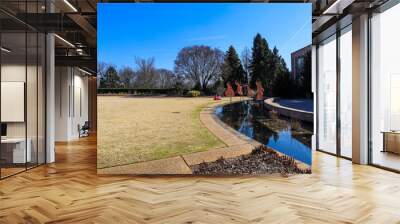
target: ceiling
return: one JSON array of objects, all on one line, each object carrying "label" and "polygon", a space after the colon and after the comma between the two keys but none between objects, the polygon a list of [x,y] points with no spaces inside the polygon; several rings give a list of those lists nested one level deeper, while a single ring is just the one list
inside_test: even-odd
[{"label": "ceiling", "polygon": [[389,0],[310,0],[313,4],[313,25],[312,29],[313,41],[318,41],[316,37],[323,33],[329,29],[331,30],[328,32],[335,32],[336,30],[334,26],[339,26],[341,25],[339,21],[350,20],[346,23],[351,23],[351,17],[355,17],[363,13],[371,12]]},{"label": "ceiling", "polygon": [[[24,54],[25,40],[24,31],[42,33],[47,32],[56,34],[55,41],[56,66],[78,66],[94,74],[96,73],[97,61],[97,0],[13,0],[0,0],[0,20],[3,37],[7,39],[8,44],[7,48],[14,48],[9,57],[13,54]],[[28,45],[27,50],[29,55],[30,49],[33,45]]]}]

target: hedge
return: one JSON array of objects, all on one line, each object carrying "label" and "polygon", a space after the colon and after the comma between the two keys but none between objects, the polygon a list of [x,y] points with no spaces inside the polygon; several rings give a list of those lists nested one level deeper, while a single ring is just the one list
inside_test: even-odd
[{"label": "hedge", "polygon": [[[177,89],[173,88],[163,89],[148,89],[130,88],[98,88],[97,91],[98,94],[126,94],[145,95],[165,95],[163,94],[170,95],[178,95],[178,93]],[[182,95],[186,94],[188,90],[183,90]]]}]

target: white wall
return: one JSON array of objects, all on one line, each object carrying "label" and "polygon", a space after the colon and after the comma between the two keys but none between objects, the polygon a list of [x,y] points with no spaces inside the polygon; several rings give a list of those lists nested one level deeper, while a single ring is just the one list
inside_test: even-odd
[{"label": "white wall", "polygon": [[[1,67],[1,81],[4,82],[14,82],[14,81],[26,83],[26,70],[29,74],[36,73],[36,67],[32,66],[25,66],[25,64],[3,64]],[[7,133],[9,137],[25,137],[25,130],[26,122],[7,122]],[[27,95],[28,99],[27,100],[28,106],[34,106],[36,109],[36,89],[27,88]],[[36,118],[37,120],[36,113],[27,113],[28,122],[34,121],[34,124],[29,123],[27,128],[33,127],[36,131]],[[36,80],[29,80],[29,85],[36,85]],[[28,105],[34,101],[35,101],[34,105]],[[7,108],[0,108],[3,110],[7,110]],[[31,89],[34,92],[30,92]],[[32,112],[29,109],[28,112]],[[28,137],[30,137],[29,134],[28,132]]]},{"label": "white wall", "polygon": [[[22,120],[15,122],[5,122],[7,125],[7,137],[12,138],[24,138],[25,134],[29,140],[32,158],[31,162],[36,162],[37,158],[39,163],[44,163],[45,155],[45,142],[44,138],[45,132],[44,128],[45,124],[44,115],[44,91],[45,93],[43,80],[44,76],[42,72],[42,67],[33,66],[31,65],[25,66],[25,63],[21,64],[21,63],[14,62],[12,63],[3,63],[1,67],[2,77],[2,87],[5,82],[18,82],[26,84],[26,101],[24,96],[21,97],[23,101],[19,107],[1,106],[2,114],[7,113],[21,114]],[[3,92],[6,90],[2,88],[2,98],[10,98],[6,96],[11,92]],[[21,88],[18,93],[24,95],[25,91],[24,87]],[[26,121],[24,116],[26,111]],[[13,102],[17,104],[19,102]]]},{"label": "white wall", "polygon": [[[17,64],[3,64],[1,67],[1,80],[4,81],[16,81],[25,82],[26,68],[24,63],[23,65]],[[25,137],[25,122],[11,122],[7,123],[7,136],[10,137]],[[0,108],[3,110],[7,110],[7,108]]]},{"label": "white wall", "polygon": [[55,141],[67,141],[69,137],[68,138],[69,128],[68,120],[69,114],[69,89],[70,81],[69,68],[65,67],[56,67],[55,70],[55,128]]},{"label": "white wall", "polygon": [[2,78],[1,76],[2,81],[20,81],[25,82],[25,77],[26,73],[25,68],[26,70],[25,64],[21,65],[15,64],[3,64],[1,67],[1,72]]},{"label": "white wall", "polygon": [[[24,122],[25,120],[24,116],[25,106],[25,82],[9,82],[1,81],[1,108],[4,108],[4,110],[1,110],[1,122]],[[36,104],[35,107],[36,109]]]},{"label": "white wall", "polygon": [[74,72],[73,88],[74,92],[72,94],[71,99],[74,99],[74,102],[71,102],[71,105],[73,105],[73,108],[71,108],[72,113],[71,126],[72,127],[71,131],[71,135],[75,138],[79,137],[78,126],[79,125],[83,126],[82,125],[86,122],[84,121],[88,121],[88,78],[83,76],[82,77],[82,73],[79,70],[75,69]]},{"label": "white wall", "polygon": [[81,72],[78,69],[70,67],[56,67],[56,76],[55,107],[55,116],[56,124],[55,141],[67,141],[79,138],[78,125],[83,125],[88,119],[88,78]]}]

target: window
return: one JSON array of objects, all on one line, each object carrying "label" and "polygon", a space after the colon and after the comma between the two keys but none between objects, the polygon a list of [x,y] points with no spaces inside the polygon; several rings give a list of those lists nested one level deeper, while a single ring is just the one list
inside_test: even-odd
[{"label": "window", "polygon": [[348,158],[352,158],[352,34],[351,25],[341,31],[341,35],[339,39],[340,50],[339,48],[340,56],[340,109],[340,155]]},{"label": "window", "polygon": [[[6,23],[0,23],[0,45],[1,49],[0,66],[0,84],[1,95],[0,102],[2,137],[0,147],[0,178],[4,178],[11,175],[18,173],[45,163],[45,50],[45,35],[10,16],[0,12],[0,18],[9,21]],[[40,13],[42,9],[40,6],[45,3],[42,1],[36,1],[32,2],[18,2],[18,13]],[[0,2],[0,7],[10,4],[15,4],[15,2]]]},{"label": "window", "polygon": [[400,91],[400,65],[399,61],[400,43],[400,34],[398,31],[398,21],[400,21],[400,4],[399,4],[379,14],[375,14],[371,19],[371,70],[370,85],[371,89],[370,98],[370,119],[371,123],[370,128],[370,137],[372,142],[370,156],[373,164],[397,170],[400,170],[400,105],[399,101]]},{"label": "window", "polygon": [[318,149],[321,150],[332,153],[336,153],[337,143],[336,139],[337,134],[336,119],[336,97],[337,93],[336,88],[337,77],[336,66],[336,34],[319,44],[317,55],[318,53],[318,97],[317,101],[318,117],[318,133],[317,137],[318,145]]}]

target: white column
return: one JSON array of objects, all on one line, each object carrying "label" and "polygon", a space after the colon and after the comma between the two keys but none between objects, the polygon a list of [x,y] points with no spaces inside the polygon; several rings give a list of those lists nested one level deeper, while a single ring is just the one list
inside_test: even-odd
[{"label": "white column", "polygon": [[73,77],[72,76],[72,67],[58,66],[55,69],[56,76],[55,78],[56,84],[55,82],[56,87],[55,92],[55,141],[67,141],[71,140],[71,115],[72,117],[71,107],[72,99],[71,95],[71,91],[72,85],[71,87]]},{"label": "white column", "polygon": [[47,48],[46,57],[46,61],[47,65],[46,70],[46,88],[47,86],[46,93],[46,126],[46,163],[51,163],[55,161],[55,146],[54,142],[55,126],[55,43],[53,34],[47,34],[46,39],[46,50]]},{"label": "white column", "polygon": [[354,163],[363,164],[368,164],[368,16],[365,14],[353,19],[352,30],[352,64],[353,62],[352,71],[353,75],[352,84],[352,93],[353,97],[352,102],[352,159]]},{"label": "white column", "polygon": [[316,150],[316,132],[317,128],[316,123],[317,125],[316,118],[317,115],[316,112],[317,99],[316,96],[317,89],[316,80],[316,73],[317,69],[316,64],[316,45],[312,45],[312,85],[311,85],[313,96],[313,100],[314,104],[313,107],[314,117],[313,128],[314,132],[312,136],[312,150]]}]

